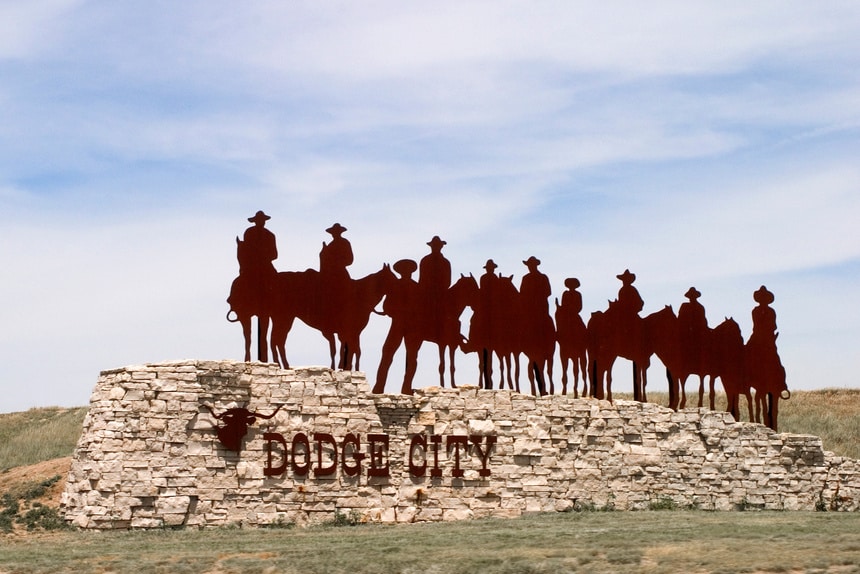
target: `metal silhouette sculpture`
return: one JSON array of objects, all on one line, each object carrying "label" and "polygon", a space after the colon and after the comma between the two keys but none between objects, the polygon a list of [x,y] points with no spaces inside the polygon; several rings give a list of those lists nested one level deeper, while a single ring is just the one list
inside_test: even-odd
[{"label": "metal silhouette sculpture", "polygon": [[586,397],[588,393],[587,376],[587,328],[580,314],[583,308],[582,296],[578,289],[581,284],[578,278],[567,278],[564,283],[567,290],[563,293],[561,302],[556,298],[555,303],[556,307],[555,316],[559,354],[562,370],[562,395],[567,393],[568,376],[567,365],[571,363],[573,376],[573,389],[574,397],[579,397],[578,386],[581,372],[583,385],[581,394]]},{"label": "metal silhouette sculpture", "polygon": [[637,289],[633,286],[636,276],[628,270],[616,277],[623,282],[616,300],[610,302],[606,311],[593,313],[587,326],[589,333],[588,345],[589,369],[594,397],[611,399],[612,368],[615,360],[620,357],[630,360],[633,365],[633,390],[634,400],[646,401],[644,390],[647,382],[647,367],[650,363],[650,357],[654,351],[644,330],[645,326],[639,312],[644,308],[644,303]]},{"label": "metal silhouette sculpture", "polygon": [[[354,262],[353,248],[343,234],[348,230],[338,222],[326,229],[333,239],[321,245],[319,270],[277,272],[273,263],[278,257],[275,235],[264,226],[270,217],[261,210],[247,220],[253,224],[236,243],[239,274],[230,287],[228,320],[242,324],[246,362],[251,360],[252,320],[257,317],[257,360],[272,360],[287,368],[286,339],[296,318],[319,331],[329,344],[331,368],[360,369],[361,335],[374,312],[391,318],[373,390],[384,393],[393,358],[402,345],[406,358],[401,393],[412,394],[419,350],[425,341],[439,346],[439,385],[445,386],[446,373],[455,387],[455,350],[478,354],[480,388],[493,389],[493,363],[498,360],[498,387],[520,391],[520,355],[525,355],[531,394],[555,393],[552,368],[557,344],[562,367],[561,393],[568,393],[568,363],[572,363],[574,396],[579,396],[579,377],[582,376],[582,395],[612,400],[612,367],[619,357],[632,362],[634,400],[646,401],[647,371],[654,355],[664,364],[669,388],[669,407],[686,408],[685,382],[692,374],[699,377],[699,406],[703,406],[706,382],[710,382],[708,405],[713,411],[716,380],[720,379],[727,397],[727,411],[740,418],[740,397],[746,397],[749,418],[777,429],[779,400],[791,397],[776,346],[777,333],[773,294],[763,286],[754,293],[753,331],[745,343],[738,324],[730,317],[711,329],[697,288],[689,288],[676,316],[670,305],[643,317],[644,302],[634,284],[636,276],[628,270],[616,276],[623,285],[605,310],[593,312],[586,324],[581,316],[583,308],[579,279],[567,278],[561,300],[555,299],[554,320],[549,311],[550,281],[538,268],[541,260],[533,256],[522,262],[528,268],[517,289],[513,275],[503,276],[492,259],[488,259],[480,279],[462,274],[452,286],[452,266],[442,252],[446,242],[436,235],[427,244],[431,250],[419,262],[406,258],[360,279],[353,279],[347,270]],[[460,318],[467,306],[472,309],[467,338],[462,335]],[[249,420],[260,415],[236,410],[229,420]],[[230,422],[224,433],[241,431],[240,422]],[[382,312],[374,311],[381,301]],[[235,447],[236,439],[226,438]]]},{"label": "metal silhouette sculpture", "polygon": [[275,235],[265,227],[265,222],[271,218],[261,210],[247,220],[255,224],[244,232],[243,239],[236,238],[239,275],[233,282],[228,299],[230,307],[227,317],[230,322],[241,322],[245,343],[245,361],[251,361],[251,340],[252,318],[256,316],[258,323],[258,342],[257,359],[264,362],[268,361],[268,349],[266,342],[270,319],[270,311],[275,294],[275,279],[277,273],[272,262],[278,257]]},{"label": "metal silhouette sculpture", "polygon": [[[413,338],[420,318],[416,312],[420,304],[419,284],[411,277],[419,266],[413,259],[398,260],[393,266],[393,271],[401,276],[390,284],[384,301],[382,314],[392,318],[389,330],[383,345],[380,363],[377,372],[373,393],[383,393],[392,361],[396,352],[408,336]],[[418,346],[412,344],[407,346],[406,370],[401,391],[405,394],[411,394],[411,381],[417,369],[417,358]]]},{"label": "metal silhouette sculpture", "polygon": [[526,355],[528,363],[527,373],[532,393],[542,395],[554,392],[553,381],[553,357],[556,344],[555,326],[549,312],[548,300],[551,294],[551,287],[548,277],[539,271],[540,260],[533,256],[522,262],[529,270],[522,278],[520,287],[517,331],[519,335],[519,346],[516,350]]},{"label": "metal silhouette sculpture", "polygon": [[294,322],[298,318],[307,325],[320,331],[328,342],[332,368],[351,370],[360,370],[361,345],[360,335],[368,323],[372,311],[385,295],[387,287],[394,276],[388,265],[384,265],[379,271],[356,280],[348,278],[334,289],[326,285],[323,274],[314,270],[299,272],[279,272],[276,281],[276,295],[271,309],[272,327],[272,351],[276,361],[283,367],[290,367],[286,354],[286,340]]},{"label": "metal silhouette sculpture", "polygon": [[775,311],[769,306],[776,298],[763,284],[754,294],[754,299],[758,304],[752,311],[752,333],[746,344],[746,377],[755,392],[756,420],[763,423],[773,429],[777,430],[778,406],[779,398],[790,399],[790,392],[787,388],[785,370],[778,355],[776,341],[778,336]]},{"label": "metal silhouette sculpture", "polygon": [[477,295],[477,283],[473,277],[461,276],[454,285],[440,292],[433,292],[421,287],[420,282],[413,281],[412,276],[418,267],[414,260],[405,259],[394,263],[393,270],[401,276],[391,285],[383,305],[382,315],[392,317],[388,334],[383,344],[381,360],[377,373],[373,392],[380,393],[384,391],[393,357],[402,344],[405,348],[405,369],[401,390],[401,394],[412,394],[414,377],[417,371],[419,349],[425,341],[437,344],[439,355],[439,385],[445,387],[446,359],[447,352],[451,387],[455,388],[455,352],[465,340],[460,331],[461,324],[459,318],[467,306],[472,306]]},{"label": "metal silhouette sculpture", "polygon": [[249,410],[243,407],[229,409],[220,414],[216,414],[212,408],[206,405],[206,407],[212,415],[219,421],[223,423],[223,425],[216,426],[217,436],[224,447],[237,453],[241,451],[243,440],[250,426],[255,423],[258,418],[268,420],[272,418],[279,412],[281,404],[270,415],[263,415]]},{"label": "metal silhouette sculpture", "polygon": [[[683,389],[687,378],[692,375],[699,376],[699,396],[698,407],[702,408],[705,381],[709,374],[707,362],[708,337],[710,333],[705,309],[698,300],[702,295],[695,287],[691,287],[685,294],[688,300],[680,305],[678,312],[679,352],[681,372],[677,374],[681,377],[681,388]],[[713,388],[713,379],[711,379],[711,388]]]},{"label": "metal silhouette sculpture", "polygon": [[513,375],[514,354],[518,346],[517,324],[519,312],[518,305],[519,293],[513,282],[513,276],[503,276],[494,272],[498,268],[493,259],[488,259],[484,267],[485,272],[480,278],[467,340],[461,347],[464,352],[474,352],[478,354],[479,370],[478,386],[485,389],[493,389],[493,356],[499,361],[499,389],[503,388],[506,379],[509,389],[519,391],[519,364],[516,365],[516,384]]}]

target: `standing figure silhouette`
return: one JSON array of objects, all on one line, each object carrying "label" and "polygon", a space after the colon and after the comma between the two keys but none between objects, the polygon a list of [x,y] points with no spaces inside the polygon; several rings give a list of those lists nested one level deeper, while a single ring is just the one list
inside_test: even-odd
[{"label": "standing figure silhouette", "polygon": [[[420,306],[419,293],[419,284],[411,278],[418,266],[414,260],[408,259],[403,259],[396,262],[392,268],[400,276],[388,289],[383,305],[383,313],[391,318],[391,324],[382,348],[381,360],[378,368],[373,392],[378,394],[384,392],[389,370],[396,351],[407,338],[415,337],[419,327],[416,323],[416,312]],[[409,375],[409,358],[407,358],[407,371],[404,376],[404,382],[401,389],[404,394],[411,394],[411,381],[414,376],[414,371]],[[415,350],[415,364],[417,364],[417,348]],[[407,353],[411,351],[411,344],[407,349]]]}]

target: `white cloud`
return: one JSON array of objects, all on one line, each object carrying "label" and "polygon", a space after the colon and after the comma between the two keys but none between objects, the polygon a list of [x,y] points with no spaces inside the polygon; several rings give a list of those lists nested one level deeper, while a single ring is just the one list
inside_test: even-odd
[{"label": "white cloud", "polygon": [[5,2],[0,5],[0,62],[5,59],[31,59],[43,52],[46,46],[56,41],[57,34],[63,29],[65,24],[64,17],[80,4],[80,0],[32,0],[27,2]]},{"label": "white cloud", "polygon": [[[813,370],[804,346],[842,334],[842,350],[858,341],[853,284],[844,271],[860,258],[855,222],[860,219],[860,173],[854,165],[860,100],[855,77],[860,10],[849,4],[814,6],[803,3],[661,3],[437,3],[420,6],[389,2],[230,5],[199,2],[165,10],[163,5],[22,4],[0,6],[0,62],[4,76],[0,130],[0,243],[0,268],[16,280],[0,285],[2,300],[14,302],[0,328],[8,374],[22,390],[16,406],[27,407],[30,364],[42,360],[46,377],[68,383],[84,401],[98,369],[136,362],[193,356],[241,357],[239,328],[224,321],[226,291],[236,270],[234,241],[257,208],[269,211],[281,250],[279,270],[316,267],[325,228],[335,221],[345,224],[357,255],[352,276],[362,276],[402,257],[421,258],[432,235],[441,235],[455,270],[479,272],[489,256],[518,282],[529,254],[539,256],[558,296],[564,276],[580,276],[588,310],[601,308],[618,290],[616,275],[628,267],[635,271],[649,310],[680,301],[690,283],[700,286],[712,319],[733,314],[748,328],[751,292],[766,281],[777,293],[785,361],[806,379]],[[294,363],[326,362],[327,351],[316,333],[298,327],[289,347]],[[815,292],[814,282],[848,310],[825,316],[801,311]],[[372,320],[363,367],[372,373],[387,322]],[[435,351],[421,359],[434,381]],[[460,358],[464,380],[473,381],[469,358]],[[836,276],[822,280],[822,267]]]}]

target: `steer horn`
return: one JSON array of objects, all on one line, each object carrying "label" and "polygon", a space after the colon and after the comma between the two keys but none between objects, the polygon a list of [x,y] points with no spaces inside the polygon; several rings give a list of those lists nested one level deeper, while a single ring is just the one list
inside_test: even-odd
[{"label": "steer horn", "polygon": [[269,415],[264,415],[254,412],[250,413],[254,416],[263,419],[268,420],[275,416],[279,411],[283,405],[278,405],[276,409]]}]

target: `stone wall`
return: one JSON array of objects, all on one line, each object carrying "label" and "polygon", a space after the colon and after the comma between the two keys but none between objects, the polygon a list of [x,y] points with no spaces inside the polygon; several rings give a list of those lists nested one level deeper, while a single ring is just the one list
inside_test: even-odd
[{"label": "stone wall", "polygon": [[[625,401],[609,402],[560,396],[541,397],[467,387],[418,389],[414,396],[372,395],[362,373],[315,368],[283,369],[259,363],[190,361],[125,367],[100,374],[72,465],[62,505],[67,521],[86,528],[110,528],[323,522],[339,513],[369,521],[398,522],[455,520],[490,516],[511,518],[526,512],[566,511],[578,508],[644,509],[654,504],[720,510],[750,508],[860,510],[860,462],[823,452],[819,437],[775,433],[760,424],[735,423],[729,414],[704,410],[673,411],[657,405]],[[228,410],[242,407],[267,417],[280,407],[272,418],[255,417],[239,440],[239,452],[224,447]]]}]

